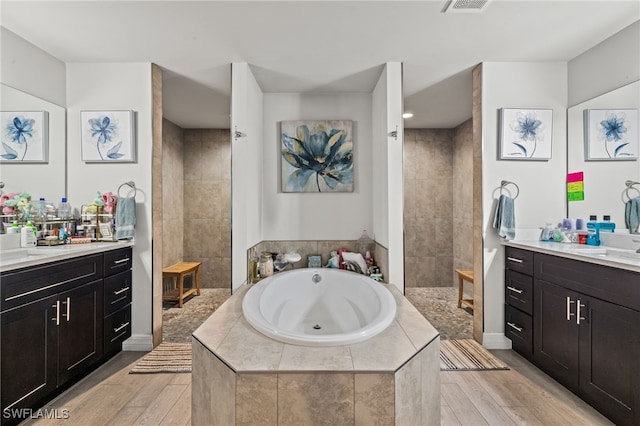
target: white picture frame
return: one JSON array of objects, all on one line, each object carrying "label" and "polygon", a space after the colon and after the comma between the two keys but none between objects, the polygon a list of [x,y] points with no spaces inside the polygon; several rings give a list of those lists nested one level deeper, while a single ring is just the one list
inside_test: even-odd
[{"label": "white picture frame", "polygon": [[546,161],[552,158],[553,109],[533,108],[501,108],[499,116],[499,124],[500,128],[499,139],[499,160],[527,160]]},{"label": "white picture frame", "polygon": [[86,162],[136,162],[134,111],[130,110],[94,110],[92,111],[81,111],[81,140],[82,160]]},{"label": "white picture frame", "polygon": [[5,164],[14,163],[48,163],[48,111],[0,111],[1,144],[0,155],[0,162]]},{"label": "white picture frame", "polygon": [[638,157],[639,133],[639,108],[610,108],[606,109],[584,109],[585,161],[635,161]]}]

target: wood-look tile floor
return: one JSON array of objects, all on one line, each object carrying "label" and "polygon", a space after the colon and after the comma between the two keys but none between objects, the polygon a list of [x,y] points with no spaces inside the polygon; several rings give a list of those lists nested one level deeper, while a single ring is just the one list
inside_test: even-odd
[{"label": "wood-look tile floor", "polygon": [[[608,425],[612,424],[592,408],[512,351],[492,351],[513,369],[506,371],[457,372],[441,372],[442,410],[441,425]],[[47,410],[68,410],[68,419],[41,419],[24,422],[30,425],[46,425],[55,424],[88,426],[101,425],[190,425],[191,374],[128,374],[135,363],[144,353],[136,352],[122,352],[96,371],[63,394],[47,406]]]}]

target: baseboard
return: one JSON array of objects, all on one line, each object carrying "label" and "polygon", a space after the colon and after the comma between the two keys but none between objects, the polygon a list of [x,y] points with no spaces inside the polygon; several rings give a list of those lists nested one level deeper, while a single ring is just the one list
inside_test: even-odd
[{"label": "baseboard", "polygon": [[483,333],[483,347],[487,349],[512,349],[512,344],[511,340],[507,338],[503,333]]},{"label": "baseboard", "polygon": [[128,339],[123,342],[122,347],[122,351],[143,351],[148,352],[153,350],[153,337],[150,333],[149,335],[133,335]]}]

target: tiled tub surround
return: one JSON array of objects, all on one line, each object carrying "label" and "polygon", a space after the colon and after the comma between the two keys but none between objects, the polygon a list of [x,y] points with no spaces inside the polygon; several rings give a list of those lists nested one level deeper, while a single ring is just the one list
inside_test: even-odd
[{"label": "tiled tub surround", "polygon": [[193,425],[241,425],[268,424],[277,425],[336,424],[345,425],[395,424],[430,425],[440,423],[439,334],[431,325],[395,287],[387,286],[397,302],[396,318],[386,330],[369,340],[351,345],[328,347],[305,347],[280,343],[259,333],[247,323],[242,314],[242,300],[249,286],[244,285],[193,333],[192,420]]},{"label": "tiled tub surround", "polygon": [[[387,248],[375,242],[363,247],[357,240],[283,240],[278,241],[274,240],[260,242],[254,247],[258,256],[262,252],[280,253],[295,252],[301,255],[301,260],[292,265],[293,268],[306,268],[308,265],[307,260],[309,255],[320,255],[322,260],[322,266],[326,265],[329,259],[331,251],[343,248],[352,252],[359,252],[363,254],[368,250],[370,251],[385,280],[388,275],[388,252]],[[249,259],[251,248],[247,253],[247,259]]]}]

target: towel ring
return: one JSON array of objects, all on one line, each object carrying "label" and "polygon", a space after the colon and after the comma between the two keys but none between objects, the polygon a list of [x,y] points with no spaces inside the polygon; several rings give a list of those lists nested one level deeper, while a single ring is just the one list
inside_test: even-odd
[{"label": "towel ring", "polygon": [[501,181],[500,192],[501,196],[503,193],[503,188],[504,190],[506,186],[510,184],[514,186],[516,190],[516,194],[513,197],[514,200],[518,197],[519,193],[519,188],[517,184],[513,182],[505,180],[503,180]]},{"label": "towel ring", "polygon": [[[629,180],[627,180],[626,182],[625,180],[626,189],[623,191],[622,196],[623,203],[627,203],[626,202],[631,200],[632,198],[629,192],[630,190],[634,190],[638,192],[638,196],[640,196],[640,189],[634,186],[636,185],[640,185],[640,182],[633,181]],[[625,201],[625,197],[626,195],[627,199]]]},{"label": "towel ring", "polygon": [[137,191],[136,187],[135,182],[131,181],[129,181],[122,184],[118,187],[117,193],[118,197],[122,197],[121,193],[120,195],[120,190],[125,186],[129,186],[134,192],[134,198]]}]

